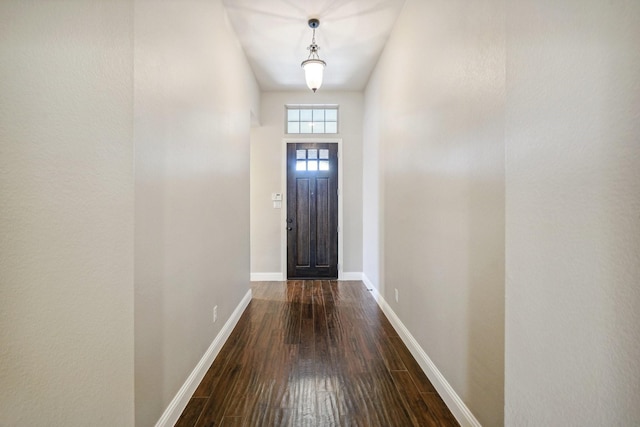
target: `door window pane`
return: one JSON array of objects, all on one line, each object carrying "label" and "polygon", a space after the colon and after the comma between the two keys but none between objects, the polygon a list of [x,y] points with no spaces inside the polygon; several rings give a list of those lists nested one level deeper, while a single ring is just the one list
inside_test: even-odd
[{"label": "door window pane", "polygon": [[329,149],[324,149],[310,148],[308,149],[296,149],[296,171],[307,171],[311,172],[322,171],[330,171]]}]

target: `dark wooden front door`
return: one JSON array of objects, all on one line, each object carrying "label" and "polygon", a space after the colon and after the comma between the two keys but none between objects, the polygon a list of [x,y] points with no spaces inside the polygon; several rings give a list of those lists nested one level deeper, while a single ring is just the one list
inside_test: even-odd
[{"label": "dark wooden front door", "polygon": [[287,279],[314,278],[324,278],[337,279],[338,275],[338,160],[336,143],[292,143],[287,145],[287,275]]}]

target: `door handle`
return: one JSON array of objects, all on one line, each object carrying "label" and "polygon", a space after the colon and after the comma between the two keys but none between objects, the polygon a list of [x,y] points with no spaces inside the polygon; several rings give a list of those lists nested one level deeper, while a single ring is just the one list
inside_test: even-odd
[{"label": "door handle", "polygon": [[288,232],[289,231],[292,231],[294,229],[291,227],[287,227]]}]

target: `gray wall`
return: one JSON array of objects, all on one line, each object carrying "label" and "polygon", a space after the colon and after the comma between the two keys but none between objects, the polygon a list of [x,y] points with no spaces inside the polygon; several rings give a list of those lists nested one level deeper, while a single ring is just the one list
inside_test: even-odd
[{"label": "gray wall", "polygon": [[506,421],[507,425],[640,426],[640,330],[640,115],[640,1],[540,1],[508,3],[506,163],[506,301]]},{"label": "gray wall", "polygon": [[[503,423],[504,339],[504,264],[505,260],[504,165],[505,36],[503,1],[427,1],[407,0],[366,91],[364,147],[364,272],[457,393],[483,425],[495,426]],[[400,296],[395,302],[395,288]]]},{"label": "gray wall", "polygon": [[[250,110],[256,99],[257,86],[234,34],[227,22],[223,5],[218,1],[185,1],[173,2],[137,1],[135,11],[135,158],[136,219],[135,242],[136,424],[143,426],[155,423],[193,369],[249,288],[249,158]],[[218,322],[212,324],[212,308],[218,306]]]},{"label": "gray wall", "polygon": [[[639,3],[587,1],[449,2],[408,0],[367,90],[365,104],[364,169],[364,270],[482,425],[637,425],[640,421],[637,399],[640,381],[639,289],[640,271],[640,157],[638,103],[640,98]],[[399,303],[394,302],[394,288],[399,288]]]},{"label": "gray wall", "polygon": [[[90,423],[112,426],[154,425],[249,288],[249,134],[251,117],[259,121],[259,89],[219,1],[86,1],[79,2],[9,1],[0,2],[0,88],[1,140],[0,267],[0,425],[51,425],[82,426]],[[212,306],[218,305],[218,322],[212,323]]]},{"label": "gray wall", "polygon": [[134,414],[133,238],[134,221],[132,50],[133,22],[133,1],[35,1],[0,1],[0,426],[85,426],[90,420],[96,425],[133,426]]}]

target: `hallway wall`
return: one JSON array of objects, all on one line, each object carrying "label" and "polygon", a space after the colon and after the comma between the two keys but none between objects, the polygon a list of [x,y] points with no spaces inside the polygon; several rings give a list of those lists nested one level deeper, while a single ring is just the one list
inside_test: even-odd
[{"label": "hallway wall", "polygon": [[[298,92],[266,92],[262,93],[261,124],[251,130],[251,273],[282,273],[281,246],[281,231],[284,226],[281,222],[281,211],[272,207],[271,194],[275,192],[286,192],[286,182],[282,182],[283,139],[297,136],[284,134],[285,104],[339,104],[340,134],[336,136],[343,139],[343,160],[344,186],[343,190],[344,230],[344,272],[362,272],[362,134],[363,94],[359,92],[334,92],[320,90],[315,94],[310,91]],[[300,139],[319,137],[333,137],[330,135],[298,135]]]},{"label": "hallway wall", "polygon": [[0,426],[81,426],[92,425],[131,426],[134,421],[133,235],[134,221],[133,135],[133,45],[133,2],[129,0],[38,1],[2,0],[0,9]]},{"label": "hallway wall", "polygon": [[[249,162],[250,112],[259,97],[257,85],[233,31],[228,23],[221,1],[160,1],[136,1],[135,12],[135,185],[136,192],[135,268],[135,375],[136,425],[154,425],[249,289]],[[212,309],[218,305],[218,322],[212,324]]]},{"label": "hallway wall", "polygon": [[[505,219],[504,204],[505,40],[503,0],[476,2],[407,0],[366,90],[364,129],[364,272],[482,425],[497,426],[503,423],[504,339],[504,247]],[[400,299],[395,301],[395,288]]]},{"label": "hallway wall", "polygon": [[[364,271],[482,424],[502,425],[503,400],[505,426],[548,425],[639,425],[640,339],[636,326],[640,323],[640,217],[640,155],[638,109],[640,97],[640,26],[640,3],[584,1],[450,2],[408,0],[366,92],[364,150]],[[394,302],[394,288],[399,290],[399,303]]]},{"label": "hallway wall", "polygon": [[533,0],[509,3],[507,28],[506,221],[506,425],[523,426],[557,425],[586,426],[640,426],[640,286],[640,48],[640,1],[605,2],[594,0],[557,1]]}]

